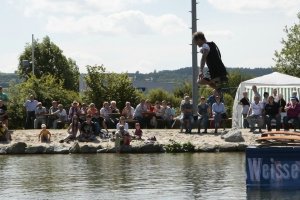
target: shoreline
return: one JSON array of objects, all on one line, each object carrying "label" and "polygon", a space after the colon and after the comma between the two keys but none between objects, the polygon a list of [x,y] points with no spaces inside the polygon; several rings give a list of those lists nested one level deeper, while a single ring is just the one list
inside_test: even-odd
[{"label": "shoreline", "polygon": [[[170,147],[174,147],[172,152],[176,153],[189,151],[194,152],[221,152],[244,151],[250,145],[254,143],[256,139],[260,137],[261,134],[249,132],[249,129],[236,129],[236,131],[240,131],[243,141],[241,142],[227,142],[223,139],[221,137],[223,130],[219,130],[217,134],[214,133],[214,129],[208,129],[208,133],[204,134],[197,134],[195,128],[192,133],[180,133],[180,130],[176,129],[143,129],[143,138],[145,141],[139,140],[132,140],[129,146],[121,146],[121,153],[161,153],[170,152]],[[51,141],[46,143],[42,143],[38,141],[38,135],[40,131],[39,129],[32,129],[30,130],[10,130],[12,141],[8,144],[5,142],[0,141],[0,154],[58,154],[81,153],[115,153],[114,142],[110,141],[110,139],[106,140],[102,140],[98,135],[94,141],[88,143],[84,142],[77,142],[76,140],[72,140],[68,143],[60,143],[58,142],[67,136],[67,129],[49,129],[51,136]],[[157,141],[145,144],[145,142],[150,136],[156,136]],[[182,148],[183,143],[191,145],[184,148]],[[129,129],[130,134],[135,129]],[[110,129],[109,133],[116,130]],[[232,129],[226,129],[227,132]]]}]

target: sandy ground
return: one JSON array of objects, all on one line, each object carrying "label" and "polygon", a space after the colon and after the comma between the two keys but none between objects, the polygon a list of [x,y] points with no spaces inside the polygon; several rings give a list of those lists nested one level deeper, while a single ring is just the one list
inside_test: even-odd
[{"label": "sandy ground", "polygon": [[[221,139],[221,128],[217,134],[214,133],[214,129],[208,129],[208,133],[204,134],[197,134],[195,131],[189,134],[182,133],[177,129],[143,129],[143,139],[147,140],[148,137],[155,136],[158,143],[164,145],[168,144],[172,140],[181,143],[190,142],[197,147],[205,145],[216,145],[225,146],[230,144],[234,144],[239,145],[239,144],[250,145],[254,143],[256,139],[260,137],[260,134],[257,132],[253,133],[249,132],[249,129],[240,129],[243,137],[245,141],[237,143],[227,142],[223,139]],[[11,144],[18,142],[24,142],[28,145],[33,146],[43,145],[44,146],[54,146],[59,144],[59,141],[65,138],[67,134],[67,129],[50,129],[51,136],[51,142],[46,143],[42,143],[38,141],[38,135],[41,130],[10,130],[12,138]],[[104,140],[97,136],[96,140],[92,142],[88,143],[88,145],[94,146],[99,148],[100,144],[103,148],[113,147],[115,143],[108,140]],[[132,146],[139,146],[144,144],[144,141],[133,140],[131,143]],[[5,142],[0,142],[0,147],[10,145]],[[74,141],[70,141],[70,144],[65,143],[63,144],[67,146],[71,146]],[[129,132],[131,135],[134,129],[130,129]],[[115,130],[109,130],[110,133]]]}]

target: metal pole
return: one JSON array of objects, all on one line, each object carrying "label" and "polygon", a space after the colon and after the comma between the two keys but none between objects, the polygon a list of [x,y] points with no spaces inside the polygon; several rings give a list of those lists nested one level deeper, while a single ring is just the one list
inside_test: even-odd
[{"label": "metal pole", "polygon": [[34,34],[32,34],[32,73],[34,76]]},{"label": "metal pole", "polygon": [[[193,94],[193,110],[194,116],[197,115],[198,97],[198,86],[197,79],[199,71],[198,69],[197,62],[197,47],[195,43],[193,41],[192,44],[192,60],[193,78],[192,90]],[[196,4],[197,4],[196,0],[193,0],[191,1],[192,5],[192,12],[191,10],[192,18],[192,34],[197,31],[197,27],[196,8]]]}]

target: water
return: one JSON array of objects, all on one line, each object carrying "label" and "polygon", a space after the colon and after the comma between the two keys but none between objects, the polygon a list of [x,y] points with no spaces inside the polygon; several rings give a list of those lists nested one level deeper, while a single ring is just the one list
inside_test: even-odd
[{"label": "water", "polygon": [[296,191],[247,191],[245,184],[245,153],[186,153],[184,154],[96,154],[48,155],[12,155],[0,156],[0,195],[1,199],[173,199],[282,199],[300,199],[300,194]]}]

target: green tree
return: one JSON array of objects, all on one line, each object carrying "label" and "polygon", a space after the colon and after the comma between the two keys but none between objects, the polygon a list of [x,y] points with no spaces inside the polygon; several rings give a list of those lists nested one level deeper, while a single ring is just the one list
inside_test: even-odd
[{"label": "green tree", "polygon": [[76,100],[79,102],[81,101],[81,97],[78,92],[76,92],[64,89],[63,82],[62,80],[58,80],[55,76],[49,74],[45,75],[42,75],[40,79],[33,75],[29,75],[27,78],[27,81],[19,84],[12,83],[8,89],[9,96],[10,102],[8,105],[8,109],[9,117],[12,119],[10,123],[10,128],[17,129],[24,128],[24,125],[26,117],[26,113],[23,105],[28,99],[30,94],[34,94],[36,100],[42,102],[44,107],[48,110],[51,107],[53,99],[54,100],[58,101],[59,104],[63,104],[64,107],[68,113],[68,111],[73,101]]},{"label": "green tree", "polygon": [[[58,78],[57,81],[63,81],[63,85],[65,89],[69,90],[78,91],[79,89],[79,69],[75,61],[70,58],[66,58],[63,54],[63,52],[58,46],[51,42],[49,37],[46,36],[41,43],[37,40],[34,41],[34,74],[38,79],[44,74],[48,73]],[[32,69],[31,67],[26,67],[22,66],[22,61],[27,60],[32,61],[32,47],[30,43],[26,43],[25,48],[21,55],[19,56],[18,75],[21,78],[27,77],[31,73]]]},{"label": "green tree", "polygon": [[298,77],[300,77],[300,13],[298,13],[299,24],[295,24],[290,28],[289,29],[286,25],[284,31],[287,35],[287,39],[282,39],[280,43],[284,46],[283,47],[280,52],[276,51],[275,52],[273,60],[276,62],[275,66],[272,66],[272,69],[282,73]]},{"label": "green tree", "polygon": [[132,85],[132,81],[128,78],[128,74],[123,73],[119,74],[106,72],[106,69],[102,66],[86,66],[88,74],[84,79],[87,85],[88,89],[84,92],[86,101],[95,103],[98,108],[102,107],[103,102],[108,101],[112,101],[112,100],[116,101],[118,107],[121,109],[125,106],[125,102],[127,101],[131,102],[132,106],[136,106],[139,102],[143,95],[136,90],[136,88]]},{"label": "green tree", "polygon": [[234,70],[236,71],[231,71],[228,76],[228,83],[227,88],[224,89],[225,92],[229,94],[232,98],[235,98],[235,95],[238,87],[241,82],[254,78],[256,76],[247,74],[246,73],[240,70]]},{"label": "green tree", "polygon": [[164,100],[171,103],[173,106],[174,107],[179,107],[179,106],[181,102],[182,98],[176,97],[175,98],[174,94],[170,94],[166,91],[161,88],[156,88],[158,89],[153,89],[149,91],[146,98],[149,99],[150,99],[152,106],[157,100],[161,102]]},{"label": "green tree", "polygon": [[175,86],[173,90],[173,95],[174,93],[175,97],[183,98],[183,97],[185,93],[189,94],[190,97],[192,97],[192,84],[186,81],[184,81],[184,82],[180,84],[178,82]]}]

